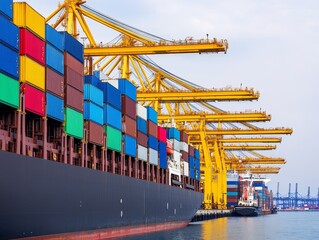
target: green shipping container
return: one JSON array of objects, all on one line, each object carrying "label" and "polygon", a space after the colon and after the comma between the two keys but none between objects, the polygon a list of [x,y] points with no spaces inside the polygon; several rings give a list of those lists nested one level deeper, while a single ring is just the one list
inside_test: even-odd
[{"label": "green shipping container", "polygon": [[109,126],[105,126],[105,130],[107,137],[107,148],[115,151],[120,152],[122,151],[122,132],[116,129]]},{"label": "green shipping container", "polygon": [[0,103],[11,106],[11,107],[18,108],[19,106],[19,82],[16,80],[12,78],[1,73],[0,74]]},{"label": "green shipping container", "polygon": [[83,114],[70,108],[66,107],[65,110],[65,131],[67,135],[72,136],[79,139],[83,139],[84,123],[84,121]]}]

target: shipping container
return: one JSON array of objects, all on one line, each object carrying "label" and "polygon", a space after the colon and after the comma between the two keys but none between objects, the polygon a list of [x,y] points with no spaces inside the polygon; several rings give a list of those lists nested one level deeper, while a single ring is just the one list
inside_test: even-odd
[{"label": "shipping container", "polygon": [[159,142],[158,147],[159,156],[160,166],[162,168],[167,169],[167,157],[166,148],[166,144],[162,142]]},{"label": "shipping container", "polygon": [[84,83],[86,84],[90,84],[96,87],[98,87],[98,86],[100,82],[100,80],[95,76],[89,75],[85,75],[84,78]]},{"label": "shipping container", "polygon": [[122,95],[122,113],[125,115],[127,115],[134,119],[136,118],[136,102],[135,102],[131,99],[128,97],[124,95]]},{"label": "shipping container", "polygon": [[200,159],[200,153],[198,149],[194,149],[194,155],[195,159]]},{"label": "shipping container", "polygon": [[120,152],[122,151],[122,135],[121,131],[110,126],[104,126],[105,132],[106,132],[107,140],[107,148],[115,151]]},{"label": "shipping container", "polygon": [[189,167],[193,169],[195,168],[195,160],[193,156],[189,156]]},{"label": "shipping container", "polygon": [[158,120],[158,115],[157,113],[152,107],[148,106],[146,107],[147,111],[147,120],[149,120],[156,124],[157,126]]},{"label": "shipping container", "polygon": [[45,92],[39,90],[27,84],[22,84],[20,87],[22,92],[24,92],[24,96],[25,108],[26,110],[41,116],[45,116],[45,107],[46,103],[45,98]]},{"label": "shipping container", "polygon": [[233,197],[238,196],[238,192],[227,192],[227,196],[232,196]]},{"label": "shipping container", "polygon": [[167,147],[167,149],[166,150],[168,155],[173,155],[174,151],[173,149],[173,145],[172,141],[171,141],[167,139],[166,143]]},{"label": "shipping container", "polygon": [[198,181],[200,181],[200,171],[196,169],[195,170],[195,179]]},{"label": "shipping container", "polygon": [[85,120],[89,120],[99,125],[103,126],[103,108],[92,102],[84,101],[84,118]]},{"label": "shipping container", "polygon": [[83,45],[76,39],[73,36],[66,32],[60,32],[60,33],[62,36],[63,49],[70,54],[80,62],[84,63],[83,55],[84,57],[84,52]]},{"label": "shipping container", "polygon": [[139,117],[137,117],[137,122],[136,120],[137,126],[137,130],[145,134],[147,134],[147,121]]},{"label": "shipping container", "polygon": [[20,27],[29,29],[30,30],[35,34],[40,37],[40,38],[45,39],[45,18],[42,16],[29,5],[27,3],[23,2],[14,2],[13,7],[13,23]]},{"label": "shipping container", "polygon": [[148,136],[145,134],[139,131],[137,131],[137,143],[142,146],[147,147],[148,143]]},{"label": "shipping container", "polygon": [[195,179],[195,170],[191,168],[189,168],[189,176],[191,179]]},{"label": "shipping container", "polygon": [[93,70],[93,75],[101,81],[104,80],[109,80],[109,76],[108,78],[107,75],[106,75],[102,72],[98,70],[94,71]]},{"label": "shipping container", "polygon": [[64,52],[64,62],[65,66],[66,66],[81,75],[84,76],[84,66],[83,62],[78,61],[78,60],[68,53],[66,52]]},{"label": "shipping container", "polygon": [[56,120],[62,122],[64,121],[64,101],[63,99],[51,94],[47,92],[46,95],[46,112],[48,117]]},{"label": "shipping container", "polygon": [[180,141],[183,142],[188,143],[188,136],[186,132],[184,131],[180,131]]},{"label": "shipping container", "polygon": [[60,51],[51,45],[52,44],[47,43],[46,46],[46,63],[50,68],[63,75],[64,73],[64,57],[63,52]]},{"label": "shipping container", "polygon": [[19,96],[20,86],[18,81],[4,74],[0,73],[0,103],[16,108],[20,107],[19,106]]},{"label": "shipping container", "polygon": [[137,137],[136,130],[137,132],[136,125],[136,120],[129,117],[130,116],[123,115],[122,118],[122,129],[123,133],[132,137],[135,138]]},{"label": "shipping container", "polygon": [[180,157],[186,162],[188,162],[188,158],[189,156],[187,152],[181,151],[182,156]]},{"label": "shipping container", "polygon": [[107,104],[104,104],[104,111],[103,109],[104,115],[104,124],[109,125],[119,130],[122,130],[122,113],[118,110]]},{"label": "shipping container", "polygon": [[183,175],[188,177],[189,175],[189,163],[184,161],[183,162],[183,171],[184,169]]},{"label": "shipping container", "polygon": [[150,164],[152,164],[158,166],[158,151],[151,148],[148,149],[149,153],[149,160]]},{"label": "shipping container", "polygon": [[170,139],[175,139],[179,141],[180,141],[180,131],[178,129],[174,128],[168,128],[167,131],[167,138]]},{"label": "shipping container", "polygon": [[[22,28],[20,28],[20,55],[26,55],[31,58],[38,63],[44,66],[46,61],[45,56],[45,45],[46,45],[43,39],[41,39],[26,29]],[[49,56],[52,57],[56,57],[54,56]],[[50,54],[49,52],[47,56]]]},{"label": "shipping container", "polygon": [[128,156],[136,157],[137,145],[136,139],[132,137],[127,135],[123,135],[124,141],[124,151],[125,155],[130,155]]},{"label": "shipping container", "polygon": [[122,95],[124,95],[128,97],[135,102],[136,102],[136,89],[135,85],[126,79],[120,79],[118,80],[119,84],[119,90],[120,90]]},{"label": "shipping container", "polygon": [[103,92],[98,88],[90,84],[84,84],[84,100],[89,101],[90,101],[101,107],[103,107]]},{"label": "shipping container", "polygon": [[177,164],[178,165],[180,166],[181,156],[180,152],[176,151],[174,151],[173,154],[173,159]]},{"label": "shipping container", "polygon": [[45,67],[30,58],[26,56],[20,56],[20,82],[22,82],[30,84],[35,87],[43,91],[45,90]]},{"label": "shipping container", "polygon": [[104,103],[110,104],[111,105],[115,108],[119,110],[121,110],[122,106],[121,102],[122,102],[121,94],[120,91],[110,84],[105,82],[99,82],[98,87],[103,91],[104,99],[103,98]]},{"label": "shipping container", "polygon": [[239,181],[227,181],[227,185],[238,185],[239,183]]},{"label": "shipping container", "polygon": [[147,118],[147,111],[145,107],[138,103],[137,106],[137,116],[145,120],[146,122]]},{"label": "shipping container", "polygon": [[83,92],[80,91],[76,89],[69,85],[65,85],[65,106],[70,107],[82,113],[83,113]]},{"label": "shipping container", "polygon": [[[19,51],[19,40],[20,42],[19,33],[19,28],[14,24],[2,15],[0,13],[0,29],[2,29],[0,32],[0,42],[9,47],[13,50],[15,51]],[[3,7],[3,4],[0,4],[0,10],[2,5]]]},{"label": "shipping container", "polygon": [[166,143],[167,138],[166,134],[166,130],[163,128],[159,126],[157,128],[158,131],[157,132],[158,140],[164,143]]},{"label": "shipping container", "polygon": [[72,109],[68,107],[66,107],[65,110],[65,131],[67,135],[72,136],[78,139],[83,139],[84,120],[83,115],[82,113]]},{"label": "shipping container", "polygon": [[78,91],[83,92],[84,88],[84,79],[83,74],[77,72],[67,66],[65,66],[64,69],[65,83],[73,87],[78,90]]},{"label": "shipping container", "polygon": [[157,150],[158,146],[158,139],[152,136],[148,136],[148,147],[153,149]]},{"label": "shipping container", "polygon": [[64,76],[61,75],[47,67],[46,68],[46,91],[47,91],[56,95],[56,96],[63,97],[64,97]]},{"label": "shipping container", "polygon": [[0,9],[0,15],[2,14],[4,16],[9,20],[12,20],[13,16],[13,0],[1,0]]},{"label": "shipping container", "polygon": [[200,160],[195,158],[195,169],[200,169]]},{"label": "shipping container", "polygon": [[89,121],[87,122],[88,126],[88,141],[91,143],[101,146],[103,146],[104,142],[104,131],[103,126],[100,125],[95,123],[96,122]]},{"label": "shipping container", "polygon": [[189,149],[188,150],[189,156],[195,157],[194,156],[194,147],[190,145],[188,145]]},{"label": "shipping container", "polygon": [[20,63],[19,56],[18,52],[15,51],[6,46],[1,43],[0,44],[0,52],[2,56],[6,56],[1,58],[0,59],[0,72],[4,72],[3,73],[12,77],[16,79],[19,79],[19,65]]},{"label": "shipping container", "polygon": [[139,160],[146,161],[148,160],[147,148],[143,146],[139,145],[137,145],[137,157]]},{"label": "shipping container", "polygon": [[231,187],[227,186],[227,192],[235,192],[239,193],[239,188],[237,187]]},{"label": "shipping container", "polygon": [[180,152],[180,142],[178,140],[174,139],[172,139],[173,145],[173,150]]},{"label": "shipping container", "polygon": [[156,138],[158,138],[157,132],[158,128],[157,130],[157,124],[149,120],[147,120],[147,131],[148,135],[150,135]]},{"label": "shipping container", "polygon": [[45,31],[46,41],[56,48],[57,49],[62,52],[64,51],[63,46],[63,36],[55,29],[48,24],[46,24],[45,27]]},{"label": "shipping container", "polygon": [[185,142],[180,142],[180,147],[181,151],[187,152],[188,154],[188,144]]}]

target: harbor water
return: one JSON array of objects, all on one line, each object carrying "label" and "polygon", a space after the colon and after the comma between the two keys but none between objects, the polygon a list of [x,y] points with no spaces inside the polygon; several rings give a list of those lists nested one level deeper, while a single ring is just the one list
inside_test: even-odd
[{"label": "harbor water", "polygon": [[127,240],[146,240],[150,239],[155,240],[207,240],[213,239],[220,240],[239,240],[243,239],[248,240],[280,240],[284,239],[288,240],[299,239],[319,239],[319,211],[306,211],[304,212],[279,212],[278,214],[255,217],[230,217],[215,219],[203,222],[192,223],[187,227],[182,229],[138,236],[125,238],[120,238]]}]

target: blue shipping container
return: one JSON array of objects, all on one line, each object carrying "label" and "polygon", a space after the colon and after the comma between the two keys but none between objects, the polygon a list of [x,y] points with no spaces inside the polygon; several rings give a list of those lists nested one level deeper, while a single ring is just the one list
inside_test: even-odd
[{"label": "blue shipping container", "polygon": [[19,62],[20,64],[19,57],[19,53],[14,51],[6,46],[0,43],[0,52],[3,57],[0,58],[0,71],[16,79],[19,79]]},{"label": "blue shipping container", "polygon": [[119,130],[122,130],[122,115],[121,111],[118,110],[114,108],[108,104],[104,104],[104,124],[108,125],[115,128]]},{"label": "blue shipping container", "polygon": [[152,107],[148,106],[147,108],[146,106],[147,112],[147,119],[151,121],[156,124],[158,123],[158,114]]},{"label": "blue shipping container", "polygon": [[104,103],[110,104],[111,105],[115,108],[119,110],[121,110],[122,105],[121,102],[121,92],[113,86],[110,84],[106,82],[99,82],[99,83],[98,87],[103,91],[104,99]]},{"label": "blue shipping container", "polygon": [[119,89],[121,93],[122,94],[127,96],[132,99],[132,100],[136,102],[136,88],[134,84],[133,84],[129,81],[125,79],[119,79]]},{"label": "blue shipping container", "polygon": [[136,120],[137,124],[137,130],[145,134],[147,134],[147,121],[139,117],[137,117],[137,122]]},{"label": "blue shipping container", "polygon": [[48,117],[56,120],[62,122],[64,121],[64,100],[49,93],[46,93],[46,109],[47,115]]},{"label": "blue shipping container", "polygon": [[45,29],[45,34],[47,43],[48,42],[53,46],[62,52],[64,51],[63,46],[63,36],[56,30],[52,27],[50,25],[46,24]]},{"label": "blue shipping container", "polygon": [[158,139],[152,136],[148,136],[148,147],[149,147],[155,150],[158,150]]},{"label": "blue shipping container", "polygon": [[200,171],[199,170],[195,170],[195,179],[199,181],[200,179]]},{"label": "blue shipping container", "polygon": [[195,159],[195,169],[200,169],[200,160],[199,159]]},{"label": "blue shipping container", "polygon": [[194,149],[194,155],[195,159],[200,159],[200,153],[198,149]]},{"label": "blue shipping container", "polygon": [[0,30],[1,28],[0,35],[0,42],[1,42],[11,48],[16,51],[19,51],[19,39],[20,41],[19,34],[19,28],[2,15],[0,13]]},{"label": "blue shipping container", "polygon": [[103,108],[95,104],[95,103],[84,101],[84,118],[85,120],[89,120],[96,123],[96,124],[103,125]]},{"label": "blue shipping container", "polygon": [[84,49],[82,44],[71,35],[69,33],[65,32],[60,32],[60,33],[63,37],[63,50],[67,52],[77,59],[79,61],[82,63],[84,62],[83,56],[84,54]]},{"label": "blue shipping container", "polygon": [[189,168],[189,175],[191,179],[195,179],[195,170],[193,168]]},{"label": "blue shipping container", "polygon": [[227,192],[227,196],[236,196],[237,197],[238,196],[238,192]]},{"label": "blue shipping container", "polygon": [[167,131],[167,138],[170,139],[175,139],[179,141],[180,141],[180,131],[175,128],[168,128]]},{"label": "blue shipping container", "polygon": [[84,100],[93,102],[94,103],[101,107],[103,107],[103,92],[101,90],[94,86],[90,84],[84,84]]},{"label": "blue shipping container", "polygon": [[84,76],[84,83],[94,85],[92,86],[98,87],[98,86],[100,82],[100,81],[97,77],[89,75],[85,75],[87,76]]},{"label": "blue shipping container", "polygon": [[136,157],[136,152],[137,150],[136,145],[137,147],[136,139],[132,137],[127,135],[123,135],[124,141],[124,153],[127,155],[134,157]]},{"label": "blue shipping container", "polygon": [[47,42],[46,44],[46,64],[53,70],[61,74],[62,76],[64,73],[64,57],[63,52],[60,51]]},{"label": "blue shipping container", "polygon": [[12,21],[13,15],[13,0],[1,0],[0,9],[0,14],[2,14],[10,20]]},{"label": "blue shipping container", "polygon": [[227,181],[227,185],[237,185],[240,183],[237,181]]},{"label": "blue shipping container", "polygon": [[190,168],[194,169],[195,167],[195,161],[194,157],[190,156],[189,157],[189,168]]},{"label": "blue shipping container", "polygon": [[162,168],[167,169],[167,160],[166,143],[160,142],[159,141],[158,148],[159,155],[160,161],[160,168]]}]

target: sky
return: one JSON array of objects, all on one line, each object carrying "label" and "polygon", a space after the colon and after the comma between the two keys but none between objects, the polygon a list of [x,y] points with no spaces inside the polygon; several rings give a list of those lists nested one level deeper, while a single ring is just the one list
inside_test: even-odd
[{"label": "sky", "polygon": [[[268,128],[280,127],[293,128],[293,135],[282,135],[282,143],[278,145],[276,150],[260,152],[265,156],[286,158],[287,163],[282,168],[278,175],[270,175],[271,181],[267,184],[276,193],[277,182],[280,182],[280,192],[283,196],[288,193],[288,184],[292,183],[292,192],[295,192],[295,184],[298,183],[298,192],[303,195],[307,195],[307,187],[311,186],[311,196],[317,196],[319,184],[319,161],[316,150],[319,145],[319,129],[317,125],[319,121],[318,95],[319,87],[319,60],[319,2],[315,0],[268,0],[264,1],[246,0],[237,1],[233,0],[220,1],[210,0],[193,1],[187,0],[161,1],[147,0],[123,1],[87,0],[87,5],[113,18],[145,31],[169,40],[182,39],[191,36],[195,39],[206,38],[206,33],[210,38],[227,39],[229,43],[227,54],[183,54],[150,56],[156,63],[173,74],[207,88],[238,87],[242,86],[255,89],[260,92],[260,100],[251,102],[214,103],[214,105],[226,111],[264,110],[273,117],[269,123],[258,124],[258,126]],[[58,1],[52,0],[43,1],[37,0],[26,0],[29,4],[45,17],[57,7]],[[109,42],[111,34],[103,27],[97,26],[95,35],[99,41]]]}]

